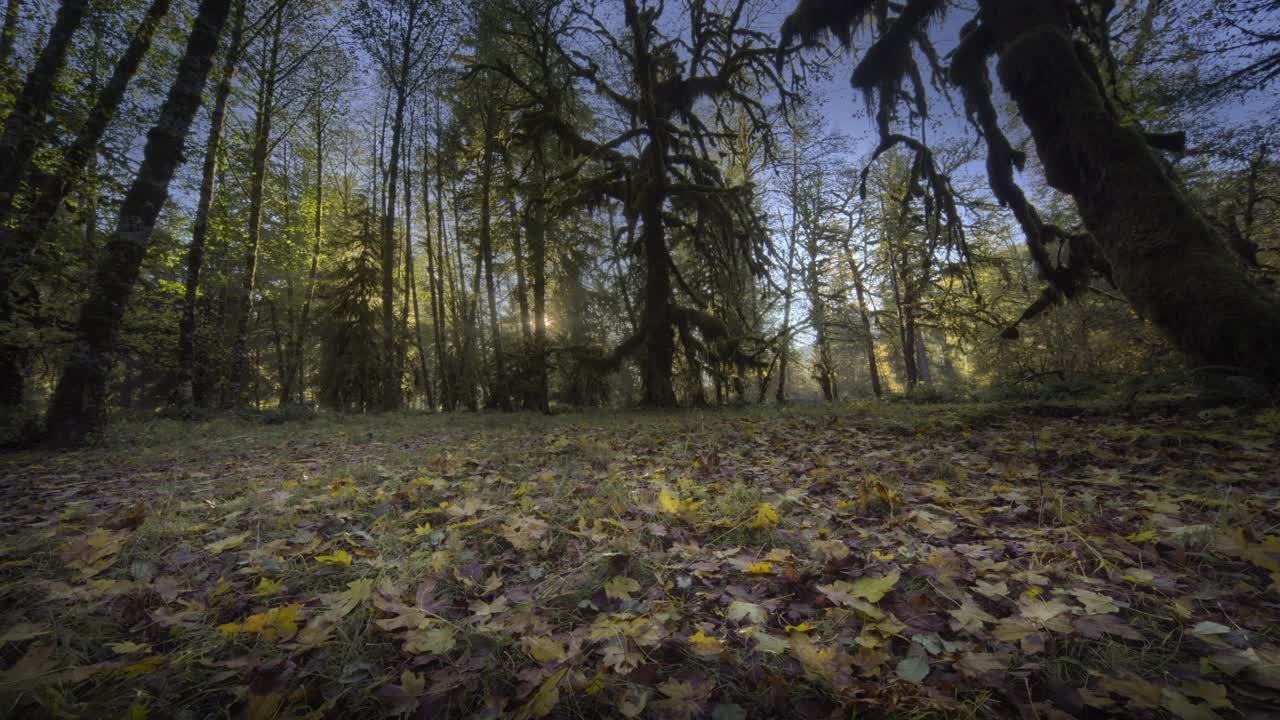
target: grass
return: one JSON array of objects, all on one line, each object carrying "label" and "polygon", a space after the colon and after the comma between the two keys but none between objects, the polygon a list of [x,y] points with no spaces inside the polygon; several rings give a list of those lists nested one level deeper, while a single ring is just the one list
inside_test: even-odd
[{"label": "grass", "polygon": [[[1091,697],[1102,714],[1129,716],[1179,710],[1213,711],[1195,681],[1221,687],[1240,712],[1276,701],[1267,658],[1280,657],[1272,623],[1280,586],[1280,491],[1272,459],[1279,448],[1273,412],[1131,417],[1096,407],[1046,416],[1008,405],[862,405],[665,413],[321,417],[274,426],[223,416],[199,424],[160,419],[116,425],[104,447],[58,454],[22,453],[0,459],[9,507],[0,513],[0,634],[0,715],[31,717],[367,716],[418,712],[460,717],[730,716],[808,717],[856,710],[860,717],[989,717],[1077,710]],[[1097,684],[1102,676],[1149,684],[1170,707],[1148,710]],[[845,602],[833,589],[892,572],[900,576],[883,597]],[[903,677],[898,664],[922,641],[931,648],[921,684]],[[1077,592],[1116,603],[1100,620]],[[296,606],[297,621],[274,626],[271,614]],[[755,608],[749,619],[730,619],[731,602]],[[780,519],[759,521],[765,503]]]}]

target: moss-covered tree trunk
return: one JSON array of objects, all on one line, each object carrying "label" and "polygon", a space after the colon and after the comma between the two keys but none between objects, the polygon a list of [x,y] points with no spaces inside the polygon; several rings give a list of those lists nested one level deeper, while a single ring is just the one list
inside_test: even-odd
[{"label": "moss-covered tree trunk", "polygon": [[645,171],[649,184],[642,192],[640,204],[641,239],[645,272],[641,326],[644,337],[644,355],[642,361],[645,404],[657,407],[672,407],[677,404],[673,383],[673,372],[675,345],[671,300],[672,286],[662,214],[663,194],[660,187],[665,179],[664,151],[658,144],[651,144],[642,159],[648,166]]},{"label": "moss-covered tree trunk", "polygon": [[7,68],[16,39],[17,24],[19,19],[21,4],[21,0],[7,0],[3,26],[0,30],[0,67]]},{"label": "moss-covered tree trunk", "polygon": [[[21,183],[27,175],[36,150],[41,130],[51,106],[56,78],[64,65],[76,32],[83,20],[85,12],[89,4],[88,0],[62,0],[46,42],[29,73],[0,134],[0,223],[8,224]],[[3,260],[8,262],[11,256],[6,238]]]},{"label": "moss-covered tree trunk", "polygon": [[[62,156],[56,172],[28,179],[33,186],[27,190],[28,205],[14,227],[6,230],[5,261],[0,262],[0,288],[12,288],[63,201],[76,188],[95,159],[104,134],[153,40],[161,21],[169,11],[169,0],[153,0],[106,84],[99,92],[87,118]],[[11,368],[25,364],[22,360],[11,357],[15,352],[20,359],[28,350],[15,343],[1,343],[0,348],[0,367]],[[21,399],[25,379],[20,372],[8,380],[9,373],[5,373],[6,379],[0,383],[11,386],[5,393],[6,398]],[[0,318],[7,320],[15,317],[11,292],[0,292]]]},{"label": "moss-covered tree trunk", "polygon": [[[93,106],[71,145],[66,148],[55,172],[42,177],[28,190],[29,204],[14,236],[14,247],[21,264],[32,251],[65,198],[76,188],[96,155],[102,139],[143,59],[150,47],[161,22],[169,10],[170,0],[153,0],[131,38],[128,46],[114,67],[112,75],[98,93]],[[8,285],[9,277],[0,274],[0,286]]]},{"label": "moss-covered tree trunk", "polygon": [[[16,319],[9,294],[13,291],[13,280],[28,255],[16,242],[11,215],[20,187],[36,148],[37,131],[47,115],[52,99],[56,77],[64,64],[75,33],[81,23],[88,4],[87,0],[64,0],[60,6],[47,40],[16,99],[0,133],[0,280],[0,292],[6,296],[0,304],[0,413],[6,416],[21,405],[24,397],[26,354],[21,343],[8,337],[14,330]],[[18,3],[10,3],[6,14],[5,39],[11,53],[14,28],[9,24],[11,15],[16,26]]]},{"label": "moss-covered tree trunk", "polygon": [[167,199],[169,184],[183,156],[185,140],[192,121],[201,104],[202,93],[232,0],[202,0],[174,81],[144,147],[142,164],[122,203],[116,227],[103,250],[86,302],[81,306],[73,345],[67,357],[47,418],[48,439],[54,444],[77,444],[101,432],[106,422],[106,385],[113,363],[125,308],[137,277],[160,211]]},{"label": "moss-covered tree trunk", "polygon": [[999,53],[998,74],[1031,132],[1049,184],[1073,197],[1083,220],[1110,265],[1114,282],[1139,312],[1163,330],[1177,346],[1199,363],[1245,369],[1275,383],[1280,381],[1280,299],[1254,284],[1218,232],[1196,209],[1137,129],[1120,124],[1095,81],[1091,61],[1073,46],[1064,4],[1054,0],[981,0],[982,22],[991,30]]}]

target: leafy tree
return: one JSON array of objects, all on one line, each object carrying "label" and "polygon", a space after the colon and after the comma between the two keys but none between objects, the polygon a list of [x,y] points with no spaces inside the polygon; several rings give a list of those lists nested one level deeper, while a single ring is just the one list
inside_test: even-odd
[{"label": "leafy tree", "polygon": [[154,228],[157,216],[168,195],[168,185],[182,157],[188,129],[200,105],[202,93],[231,4],[229,0],[202,0],[170,92],[161,108],[156,125],[148,135],[143,162],[122,206],[115,230],[107,242],[92,283],[89,297],[80,309],[75,344],[67,358],[51,406],[47,423],[48,440],[56,444],[76,444],[101,432],[106,423],[105,397],[107,376],[114,361],[121,320]]},{"label": "leafy tree", "polygon": [[[1026,318],[1059,298],[1079,296],[1092,269],[1104,270],[1143,316],[1148,317],[1197,362],[1243,369],[1274,383],[1280,376],[1280,300],[1251,281],[1229,250],[1220,232],[1198,211],[1152,145],[1167,145],[1168,138],[1145,135],[1141,128],[1124,124],[1100,76],[1098,59],[1108,50],[1090,35],[1090,4],[1064,0],[982,0],[965,28],[948,71],[931,61],[932,70],[962,92],[967,113],[982,135],[988,150],[987,170],[995,197],[1014,212],[1048,288]],[[882,0],[869,0],[839,4],[802,0],[781,29],[784,46],[797,39],[814,45],[829,31],[847,45],[868,18],[874,40],[853,72],[853,85],[876,98],[881,149],[906,143],[922,157],[927,148],[920,141],[892,131],[892,116],[906,98],[914,112],[926,113],[924,90],[914,52],[932,61],[938,57],[924,31],[928,22],[951,8],[946,0],[913,0],[895,8]],[[1008,142],[993,102],[986,61],[995,55],[1001,83],[1030,133],[1049,185],[1072,197],[1088,234],[1068,232],[1045,222],[1012,177],[1026,158]],[[1046,247],[1055,242],[1070,248],[1066,263],[1055,263]],[[941,200],[948,194],[926,162],[926,174]]]}]

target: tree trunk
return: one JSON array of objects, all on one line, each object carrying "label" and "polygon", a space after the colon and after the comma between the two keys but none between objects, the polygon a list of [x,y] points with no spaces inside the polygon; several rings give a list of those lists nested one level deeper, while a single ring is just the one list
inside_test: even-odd
[{"label": "tree trunk", "polygon": [[[24,264],[67,195],[76,188],[97,151],[105,132],[153,40],[159,26],[169,9],[170,0],[153,0],[106,84],[98,93],[93,107],[73,142],[65,151],[55,173],[43,176],[29,192],[30,201],[15,237],[13,246],[19,266]],[[0,286],[7,285],[11,278],[0,273]]]},{"label": "tree trunk", "polygon": [[21,0],[8,0],[4,19],[3,28],[0,32],[0,67],[8,68],[15,42],[17,23],[19,19]]},{"label": "tree trunk", "polygon": [[[438,407],[445,409],[450,408],[449,391],[446,375],[447,356],[445,344],[445,332],[443,306],[443,286],[438,276],[439,267],[436,261],[436,254],[432,244],[432,229],[430,183],[430,149],[425,128],[425,111],[424,114],[423,159],[423,210],[425,230],[424,235],[429,288],[429,295],[434,347],[436,355],[436,366],[440,392]],[[431,379],[428,377],[426,381],[430,387]],[[437,407],[433,399],[432,406]]]},{"label": "tree trunk", "polygon": [[532,334],[527,284],[526,280],[524,250],[520,225],[518,221],[516,205],[514,199],[510,204],[510,219],[512,230],[513,251],[516,276],[516,293],[521,321],[521,337],[527,346],[531,342]]},{"label": "tree trunk", "polygon": [[1073,197],[1086,227],[1098,243],[1112,271],[1113,280],[1139,313],[1163,330],[1172,341],[1198,363],[1244,369],[1272,383],[1280,382],[1280,299],[1254,284],[1232,255],[1225,241],[1196,209],[1135,128],[1122,126],[1109,108],[1081,54],[1073,48],[1067,16],[1060,4],[1051,0],[981,0],[982,20],[992,32],[999,55],[998,70],[1002,83],[1029,128],[1049,184]]},{"label": "tree trunk", "polygon": [[269,59],[260,84],[253,148],[251,154],[249,211],[244,268],[235,317],[235,333],[233,341],[233,366],[229,396],[230,406],[237,407],[242,403],[241,390],[249,372],[248,329],[254,306],[254,290],[262,221],[267,162],[270,150],[270,137],[272,126],[279,53],[285,13],[279,9],[270,41]]},{"label": "tree trunk", "polygon": [[176,399],[179,407],[190,408],[194,402],[194,384],[196,309],[206,241],[208,236],[210,210],[215,188],[221,140],[227,105],[242,48],[245,0],[236,2],[231,38],[216,91],[205,148],[198,200],[187,257],[183,308],[179,323],[179,349]]},{"label": "tree trunk", "polygon": [[498,408],[508,411],[512,409],[498,318],[493,263],[493,254],[491,232],[491,194],[493,175],[493,148],[494,138],[491,126],[494,118],[487,118],[484,142],[481,179],[480,220],[480,251],[483,259],[486,291],[488,301],[489,321],[495,361],[495,382],[492,393],[493,401]]},{"label": "tree trunk", "polygon": [[855,291],[861,324],[866,335],[866,353],[868,365],[869,376],[874,395],[878,398],[882,397],[882,391],[871,320],[866,303],[864,286],[860,270],[854,258],[850,254],[849,261],[854,281]]},{"label": "tree trunk", "polygon": [[407,89],[402,85],[408,82],[406,76],[409,51],[406,38],[402,65],[401,86],[396,88],[396,102],[393,122],[391,147],[388,159],[386,183],[386,211],[382,219],[382,340],[383,347],[382,370],[383,411],[397,411],[402,405],[401,380],[396,370],[397,342],[395,331],[394,304],[394,268],[397,257],[395,245],[395,212],[399,159],[407,94]]},{"label": "tree trunk", "polygon": [[106,384],[111,370],[126,304],[139,272],[158,215],[167,197],[169,183],[182,158],[186,135],[201,102],[202,93],[230,6],[230,0],[202,0],[173,84],[160,111],[158,123],[148,134],[141,167],[122,203],[116,229],[108,241],[94,277],[87,301],[81,306],[74,344],[69,352],[50,409],[47,427],[49,441],[56,444],[76,444],[100,433],[106,424]]},{"label": "tree trunk", "polygon": [[[8,222],[21,181],[27,176],[41,130],[51,106],[56,77],[64,65],[75,33],[79,27],[89,4],[88,0],[62,0],[47,40],[26,80],[0,135],[0,227]],[[6,238],[3,260],[6,264],[13,261],[13,254],[9,246],[10,240]]]},{"label": "tree trunk", "polygon": [[919,379],[925,386],[930,387],[933,385],[932,373],[929,365],[927,348],[923,330],[917,323],[915,335],[915,350],[916,366]]},{"label": "tree trunk", "polygon": [[[645,266],[644,306],[642,312],[642,327],[645,339],[644,374],[644,403],[658,407],[671,407],[677,404],[672,379],[675,346],[671,312],[671,282],[661,208],[662,204],[661,195],[655,188],[649,187],[641,209],[642,230],[641,235]],[[661,152],[652,144],[647,152],[650,163],[661,167],[661,161],[652,159]],[[651,175],[650,182],[658,182]]]},{"label": "tree trunk", "polygon": [[[46,43],[28,76],[0,133],[0,228],[8,228],[11,211],[35,150],[38,132],[50,107],[56,77],[64,64],[74,34],[81,22],[88,4],[87,0],[63,0]],[[6,341],[0,344],[0,411],[7,415],[21,405],[25,395],[26,375],[26,350],[18,342]],[[6,229],[0,233],[0,296],[0,327],[11,328],[15,320],[11,295],[14,290],[14,280],[31,252],[20,245],[15,233]],[[11,1],[7,8],[3,41],[11,54],[17,16],[18,3]]]},{"label": "tree trunk", "polygon": [[540,141],[533,149],[533,183],[531,195],[527,200],[525,233],[529,252],[529,270],[533,300],[533,342],[529,358],[530,368],[529,386],[526,390],[525,407],[544,413],[549,413],[549,404],[546,355],[547,348],[546,307],[546,232],[547,228],[546,177],[546,159]]},{"label": "tree trunk", "polygon": [[[440,105],[436,104],[437,137],[436,158],[436,222],[437,226],[436,247],[437,256],[436,268],[438,275],[440,305],[437,331],[442,350],[446,350],[444,334],[450,327],[448,320],[448,298],[446,294],[446,283],[452,296],[455,322],[452,327],[455,337],[454,352],[460,354],[462,347],[457,334],[459,330],[456,310],[458,297],[449,269],[444,212],[444,166],[443,131],[440,122]],[[452,364],[446,351],[442,356],[439,370],[442,387],[442,404],[447,411],[458,407],[458,389],[455,385]]]}]

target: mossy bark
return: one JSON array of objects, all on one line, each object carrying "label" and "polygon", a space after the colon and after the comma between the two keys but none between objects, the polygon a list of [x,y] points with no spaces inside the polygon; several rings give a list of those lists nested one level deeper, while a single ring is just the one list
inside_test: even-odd
[{"label": "mossy bark", "polygon": [[106,384],[114,362],[124,312],[132,289],[136,281],[160,211],[167,199],[169,184],[183,157],[185,140],[192,121],[201,104],[202,93],[230,7],[230,0],[202,0],[183,56],[156,125],[149,131],[141,165],[122,203],[116,227],[104,248],[86,301],[80,309],[75,338],[53,398],[47,422],[48,439],[52,444],[78,444],[100,433],[106,424]]},{"label": "mossy bark", "polygon": [[1123,126],[1111,111],[1081,53],[1073,46],[1064,4],[1055,0],[982,0],[982,22],[992,31],[999,57],[998,72],[1003,85],[1016,104],[1033,137],[1049,184],[1073,197],[1084,222],[1109,263],[1115,283],[1135,307],[1197,363],[1243,369],[1273,383],[1280,382],[1280,299],[1252,282],[1223,239],[1194,206],[1136,128]]}]

